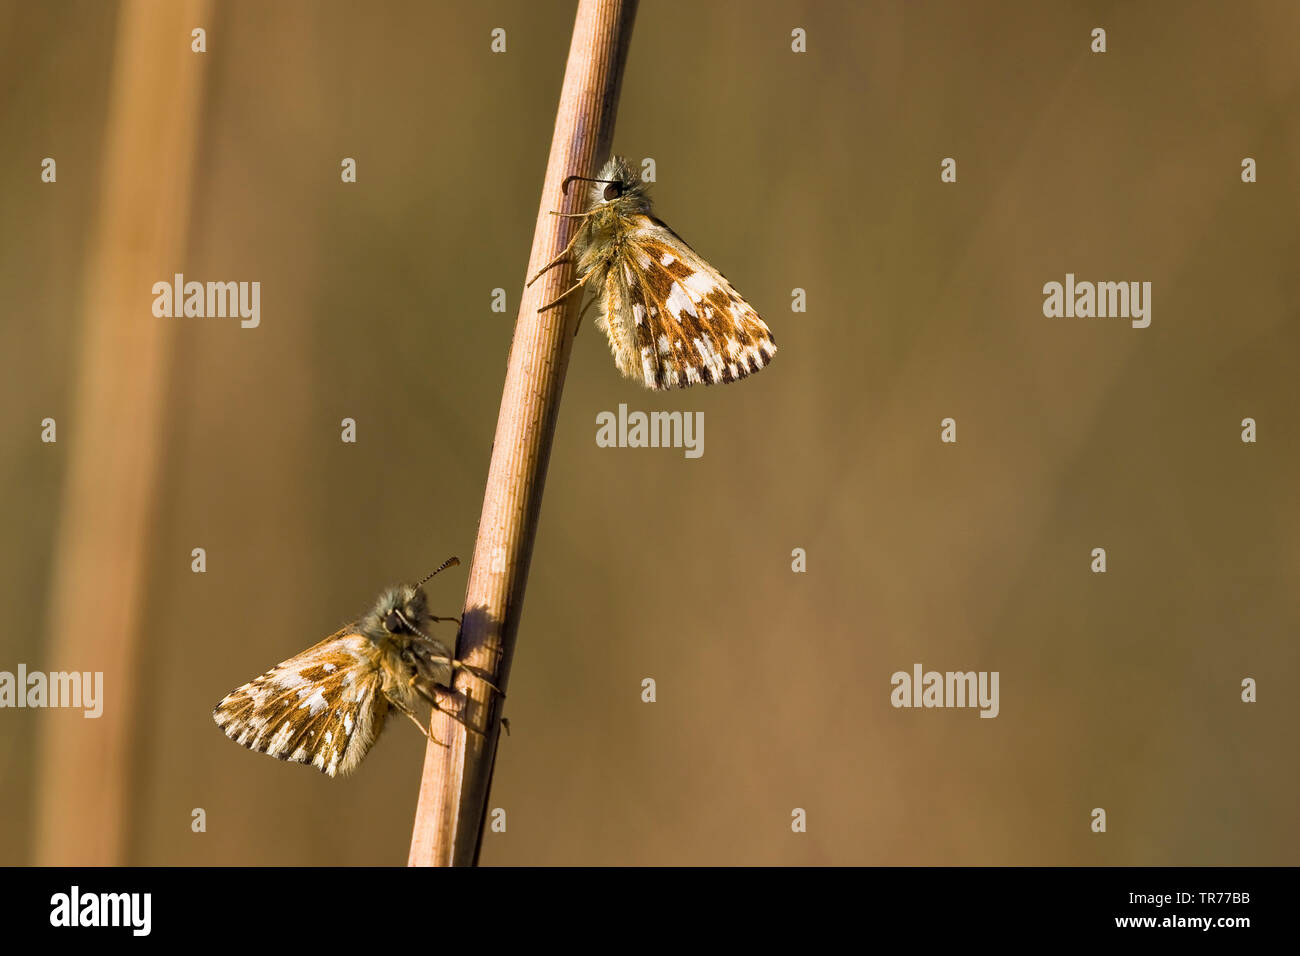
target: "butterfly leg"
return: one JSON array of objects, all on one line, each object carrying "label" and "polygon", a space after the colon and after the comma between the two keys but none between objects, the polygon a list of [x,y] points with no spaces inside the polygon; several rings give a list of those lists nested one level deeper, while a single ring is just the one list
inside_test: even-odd
[{"label": "butterfly leg", "polygon": [[435,623],[452,621],[451,622],[456,622],[459,627],[461,624],[461,618],[457,617],[446,617],[430,616],[429,620]]},{"label": "butterfly leg", "polygon": [[435,695],[428,690],[420,681],[420,677],[416,675],[409,680],[410,685],[414,687],[417,692],[428,701],[432,709],[448,716],[469,730],[484,737],[483,732],[472,726],[461,716],[440,706]]},{"label": "butterfly leg", "polygon": [[596,298],[593,298],[588,301],[579,314],[575,326],[574,335],[575,339],[582,323],[582,320],[586,313],[597,300]]},{"label": "butterfly leg", "polygon": [[416,668],[416,672],[411,681],[423,677],[435,680],[434,676],[431,672],[432,668],[439,665],[451,668],[454,671],[461,670],[485,684],[504,698],[504,692],[480,674],[478,669],[452,657],[446,647],[438,642],[426,638],[424,642],[413,643],[404,655],[404,660]]},{"label": "butterfly leg", "polygon": [[479,674],[477,669],[460,661],[447,656],[437,655],[431,655],[424,658],[428,663],[445,665],[450,667],[453,671],[461,670],[478,680],[504,698],[504,692],[491,682]]},{"label": "butterfly leg", "polygon": [[[548,270],[568,260],[569,255],[582,233],[583,228],[579,227],[575,232],[566,246],[558,255],[540,269],[526,284],[526,288],[530,286]],[[552,215],[569,218],[584,218],[589,214],[567,214],[552,212]]]},{"label": "butterfly leg", "polygon": [[428,739],[441,746],[446,747],[448,745],[439,740],[422,724],[411,710],[402,702],[387,694],[385,695],[390,704],[407,716]]},{"label": "butterfly leg", "polygon": [[556,306],[573,293],[583,288],[583,287],[593,273],[589,272],[572,286],[551,302],[539,308],[537,312],[542,313]]}]

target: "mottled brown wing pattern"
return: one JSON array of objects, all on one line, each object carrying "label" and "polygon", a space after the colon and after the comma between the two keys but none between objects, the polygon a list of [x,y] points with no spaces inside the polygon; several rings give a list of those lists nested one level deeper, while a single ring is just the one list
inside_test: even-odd
[{"label": "mottled brown wing pattern", "polygon": [[730,283],[662,222],[648,215],[637,215],[635,228],[627,234],[622,254],[612,263],[605,285],[604,320],[620,370],[655,389],[735,381],[763,368],[777,351],[769,328]]},{"label": "mottled brown wing pattern", "polygon": [[360,762],[382,729],[389,705],[383,691],[380,651],[371,640],[347,627],[227,695],[213,711],[214,720],[227,736],[245,747],[284,760],[307,764],[332,777],[352,771]]}]

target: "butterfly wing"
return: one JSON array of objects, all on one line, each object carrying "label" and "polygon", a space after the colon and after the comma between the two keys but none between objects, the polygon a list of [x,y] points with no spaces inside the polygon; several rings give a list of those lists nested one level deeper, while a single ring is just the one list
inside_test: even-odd
[{"label": "butterfly wing", "polygon": [[657,389],[735,381],[763,368],[777,351],[769,328],[730,283],[665,224],[651,215],[637,214],[625,236],[623,252],[611,265],[604,286],[604,312],[601,322],[610,339],[617,363],[626,376],[640,379],[646,387]]},{"label": "butterfly wing", "polygon": [[379,650],[374,643],[352,628],[345,628],[228,694],[213,711],[214,720],[226,735],[247,748],[281,759],[310,765],[332,777],[352,771],[359,764],[382,729],[389,702],[382,692],[383,679]]}]

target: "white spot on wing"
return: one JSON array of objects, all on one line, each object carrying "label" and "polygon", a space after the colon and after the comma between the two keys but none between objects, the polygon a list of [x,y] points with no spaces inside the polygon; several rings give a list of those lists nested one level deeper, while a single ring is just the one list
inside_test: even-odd
[{"label": "white spot on wing", "polygon": [[287,746],[290,737],[292,733],[292,722],[286,721],[268,743],[265,751],[271,756],[275,756]]},{"label": "white spot on wing", "polygon": [[[310,715],[314,716],[326,709],[327,703],[320,688],[316,688],[313,693],[307,696],[299,706],[299,709],[304,708],[309,708]],[[300,693],[300,697],[305,695]]]},{"label": "white spot on wing", "polygon": [[670,253],[665,252],[660,261],[663,266],[668,266],[672,264],[676,261],[675,257]]},{"label": "white spot on wing", "polygon": [[658,341],[658,347],[660,354],[670,354],[670,344],[666,335],[660,334]]},{"label": "white spot on wing", "polygon": [[674,282],[664,304],[670,312],[680,321],[682,311],[694,317],[699,317],[690,296],[679,283]]},{"label": "white spot on wing", "polygon": [[698,271],[686,277],[682,282],[688,291],[693,293],[692,297],[696,302],[719,287],[717,281],[709,274]]},{"label": "white spot on wing", "polygon": [[697,337],[694,341],[694,344],[702,362],[706,365],[718,370],[720,370],[723,364],[722,359],[713,346],[712,342],[704,338]]}]

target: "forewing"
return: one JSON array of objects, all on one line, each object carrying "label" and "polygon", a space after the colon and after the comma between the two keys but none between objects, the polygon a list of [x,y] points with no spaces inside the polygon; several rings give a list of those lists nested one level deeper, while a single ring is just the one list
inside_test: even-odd
[{"label": "forewing", "polygon": [[640,378],[647,387],[658,389],[734,381],[762,369],[777,351],[769,328],[730,283],[660,220],[639,214],[606,283],[606,321],[619,321],[635,336],[637,355],[621,366],[625,373]]},{"label": "forewing", "polygon": [[228,694],[213,711],[214,720],[226,735],[247,748],[285,760],[308,764],[330,776],[349,773],[359,764],[382,728],[389,704],[383,693],[379,651],[369,639],[347,627]]}]

